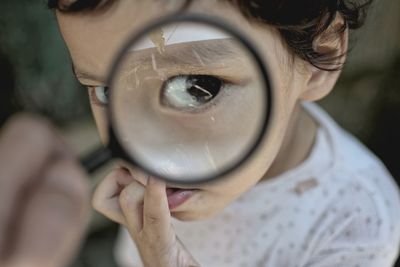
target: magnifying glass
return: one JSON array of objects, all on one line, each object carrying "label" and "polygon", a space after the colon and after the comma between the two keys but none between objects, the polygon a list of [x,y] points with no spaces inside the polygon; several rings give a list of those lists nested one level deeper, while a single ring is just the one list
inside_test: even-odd
[{"label": "magnifying glass", "polygon": [[109,134],[109,143],[84,159],[83,164],[90,173],[112,158],[120,158],[143,170],[150,175],[174,183],[198,183],[210,181],[234,171],[250,158],[266,135],[272,108],[272,90],[266,66],[252,44],[238,30],[215,18],[194,14],[176,14],[152,23],[130,39],[118,55],[109,77],[108,106]]}]

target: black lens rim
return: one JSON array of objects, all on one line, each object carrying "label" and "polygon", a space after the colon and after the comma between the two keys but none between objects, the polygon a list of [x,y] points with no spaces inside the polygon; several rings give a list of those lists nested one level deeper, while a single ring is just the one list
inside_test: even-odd
[{"label": "black lens rim", "polygon": [[272,116],[273,106],[273,85],[269,75],[268,67],[262,59],[256,48],[244,34],[229,24],[216,17],[212,17],[207,15],[194,13],[183,13],[179,14],[175,14],[164,17],[146,26],[139,32],[130,38],[123,47],[117,56],[113,64],[108,80],[108,85],[112,85],[116,73],[124,56],[130,48],[147,34],[153,30],[161,26],[176,23],[185,22],[201,23],[221,29],[239,40],[253,57],[259,68],[263,79],[266,86],[265,91],[266,104],[264,108],[265,118],[259,134],[253,145],[242,158],[230,167],[225,168],[216,174],[211,176],[200,176],[188,181],[184,181],[175,179],[166,175],[160,175],[139,162],[123,149],[118,140],[117,134],[114,129],[115,128],[113,116],[112,98],[113,90],[110,90],[110,97],[107,115],[109,124],[109,141],[107,146],[114,158],[119,158],[132,164],[151,176],[159,178],[169,183],[177,184],[195,184],[206,183],[226,176],[230,173],[238,169],[249,160],[259,147],[269,129],[270,121]]}]

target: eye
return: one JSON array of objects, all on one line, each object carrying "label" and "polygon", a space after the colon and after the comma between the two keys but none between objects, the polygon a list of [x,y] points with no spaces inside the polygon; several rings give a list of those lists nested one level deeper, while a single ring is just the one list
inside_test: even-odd
[{"label": "eye", "polygon": [[109,100],[109,89],[108,87],[100,86],[96,86],[94,89],[95,96],[97,101],[102,104],[105,105],[107,105]]},{"label": "eye", "polygon": [[162,103],[178,109],[191,109],[200,107],[210,102],[219,94],[224,85],[224,81],[216,77],[207,75],[179,75],[181,76],[176,76],[168,80],[165,84],[162,91]]}]

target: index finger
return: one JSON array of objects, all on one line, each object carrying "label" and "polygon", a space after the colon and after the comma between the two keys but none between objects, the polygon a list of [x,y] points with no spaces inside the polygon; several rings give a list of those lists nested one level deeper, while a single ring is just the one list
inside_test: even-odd
[{"label": "index finger", "polygon": [[169,209],[166,191],[166,187],[165,183],[153,177],[149,177],[147,184],[145,193],[144,198],[144,204],[143,217],[144,223],[143,230],[152,236],[156,236],[160,237],[164,236],[169,233],[170,229],[171,217]]}]

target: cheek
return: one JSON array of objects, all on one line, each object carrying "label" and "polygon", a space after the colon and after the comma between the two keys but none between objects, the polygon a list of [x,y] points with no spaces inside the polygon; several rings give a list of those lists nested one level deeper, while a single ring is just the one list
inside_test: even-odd
[{"label": "cheek", "polygon": [[[264,137],[263,141],[255,153],[249,158],[247,162],[234,173],[214,183],[207,186],[210,191],[215,192],[220,195],[221,199],[226,199],[223,201],[231,201],[250,189],[255,185],[267,174],[268,170],[279,152],[288,124],[292,108],[292,105],[286,102],[282,94],[275,97],[273,112],[267,133]],[[281,88],[286,90],[288,88]]]},{"label": "cheek", "polygon": [[[238,197],[250,189],[262,178],[268,167],[267,162],[263,159],[254,159],[244,167],[228,176],[220,179],[206,186],[206,190],[211,192],[210,196],[213,196],[219,199],[215,202],[224,202],[225,205],[233,201]],[[265,168],[259,168],[258,165],[263,165]]]}]

